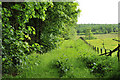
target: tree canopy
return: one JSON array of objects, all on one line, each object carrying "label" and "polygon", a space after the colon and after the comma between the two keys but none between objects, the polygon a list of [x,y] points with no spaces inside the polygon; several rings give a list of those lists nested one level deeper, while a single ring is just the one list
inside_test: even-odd
[{"label": "tree canopy", "polygon": [[[10,73],[16,72],[17,68],[16,70],[17,65],[21,64],[24,59],[26,56],[26,55],[30,54],[34,51],[40,53],[44,53],[58,46],[64,39],[68,39],[72,37],[70,35],[73,35],[74,31],[72,34],[68,33],[72,30],[77,21],[77,17],[81,10],[77,9],[78,3],[74,2],[21,2],[23,3],[15,2],[3,2],[2,5],[2,48],[2,53],[3,69],[3,73],[7,73],[12,74]],[[15,69],[12,68],[14,67]]]}]

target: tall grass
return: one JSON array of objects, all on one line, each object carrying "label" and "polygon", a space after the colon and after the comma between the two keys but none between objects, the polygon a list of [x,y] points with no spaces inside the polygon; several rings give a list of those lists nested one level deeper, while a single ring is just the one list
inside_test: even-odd
[{"label": "tall grass", "polygon": [[62,44],[57,48],[44,54],[34,53],[28,56],[21,66],[19,75],[18,75],[14,77],[6,75],[4,75],[5,79],[6,77],[17,78],[94,78],[105,77],[109,74],[107,73],[113,72],[117,65],[117,59],[116,57],[112,57],[100,56],[90,47],[81,40],[79,39],[77,40],[65,40],[63,44]]}]

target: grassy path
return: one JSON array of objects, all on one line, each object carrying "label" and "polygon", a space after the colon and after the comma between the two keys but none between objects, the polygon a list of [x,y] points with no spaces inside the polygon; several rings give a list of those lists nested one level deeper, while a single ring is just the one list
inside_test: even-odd
[{"label": "grassy path", "polygon": [[57,48],[42,55],[43,54],[38,54],[34,53],[28,56],[26,60],[27,61],[24,61],[22,66],[21,67],[20,71],[22,71],[18,76],[12,77],[7,75],[3,77],[17,78],[91,78],[102,77],[108,74],[109,72],[109,68],[110,70],[114,70],[114,69],[113,65],[117,65],[117,58],[115,57],[98,56],[98,55],[95,51],[82,41],[83,40],[77,39],[79,40],[68,40],[64,41],[64,43]]}]

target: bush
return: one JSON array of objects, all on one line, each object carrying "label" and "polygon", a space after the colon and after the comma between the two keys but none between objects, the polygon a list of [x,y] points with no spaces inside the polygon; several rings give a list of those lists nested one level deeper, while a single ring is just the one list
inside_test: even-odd
[{"label": "bush", "polygon": [[85,40],[89,40],[96,39],[98,38],[91,36],[93,37],[84,37]]},{"label": "bush", "polygon": [[109,31],[105,30],[105,34],[108,34],[108,32]]},{"label": "bush", "polygon": [[108,73],[113,72],[115,67],[117,67],[116,63],[117,65],[117,58],[116,57],[114,58],[106,56],[97,56],[93,55],[89,57],[79,57],[81,58],[84,63],[85,61],[86,66],[89,68],[91,73],[92,73],[97,77],[105,77]]}]

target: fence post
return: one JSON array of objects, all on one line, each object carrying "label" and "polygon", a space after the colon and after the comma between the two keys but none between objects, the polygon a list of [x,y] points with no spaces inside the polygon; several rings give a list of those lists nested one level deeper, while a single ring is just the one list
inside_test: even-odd
[{"label": "fence post", "polygon": [[97,46],[97,51],[99,55],[99,48]]},{"label": "fence post", "polygon": [[112,53],[110,49],[110,56],[112,56]]},{"label": "fence post", "polygon": [[101,50],[101,55],[102,53],[102,48]]},{"label": "fence post", "polygon": [[118,58],[118,62],[120,62],[120,47],[118,47],[118,53],[117,54]]},{"label": "fence post", "polygon": [[117,53],[118,59],[118,63],[119,61],[119,50]]},{"label": "fence post", "polygon": [[96,52],[96,48],[95,46],[95,50]]},{"label": "fence post", "polygon": [[89,45],[90,47],[92,46],[90,45]]},{"label": "fence post", "polygon": [[105,56],[107,53],[105,48],[105,50]]}]

